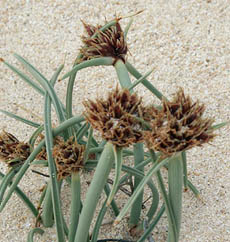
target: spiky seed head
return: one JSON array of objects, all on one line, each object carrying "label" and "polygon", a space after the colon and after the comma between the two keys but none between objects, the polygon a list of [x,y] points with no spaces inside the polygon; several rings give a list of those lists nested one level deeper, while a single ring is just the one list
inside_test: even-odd
[{"label": "spiky seed head", "polygon": [[[36,157],[36,160],[47,160],[47,155],[46,148],[44,145],[43,147]],[[53,141],[53,145],[56,146],[54,145],[58,145],[58,144],[63,142],[63,140],[60,136],[56,136]],[[38,143],[39,144],[44,138],[44,137],[42,134]]]},{"label": "spiky seed head", "polygon": [[[95,26],[97,27],[87,24],[83,23],[88,36],[84,36],[83,35],[82,40],[85,46],[83,46],[80,50],[80,51],[83,56],[84,57],[80,60],[82,61],[100,57],[112,57],[116,59],[114,60],[121,59],[125,62],[125,54],[126,56],[128,50],[123,31],[122,30],[120,24],[117,19],[117,21],[116,25],[110,27],[106,30],[103,33],[100,29],[101,26]],[[92,38],[93,33],[97,33],[96,37]]]},{"label": "spiky seed head", "polygon": [[80,145],[74,140],[74,137],[70,137],[66,142],[63,140],[54,146],[53,151],[53,155],[56,165],[58,178],[59,180],[64,179],[69,176],[73,173],[79,172],[82,167],[83,169],[83,159],[85,147],[86,146]]},{"label": "spiky seed head", "polygon": [[177,93],[172,101],[163,100],[163,108],[157,111],[157,115],[155,117],[151,122],[151,126],[152,130],[145,132],[145,140],[148,146],[153,149],[162,152],[165,156],[170,156],[175,153],[180,151],[187,150],[195,146],[199,146],[212,140],[215,136],[211,127],[213,121],[212,119],[204,118],[202,116],[206,107],[197,101],[193,104],[190,97],[185,95],[183,89],[180,89]]},{"label": "spiky seed head", "polygon": [[89,100],[84,102],[85,110],[84,115],[87,121],[97,130],[101,133],[103,138],[117,146],[122,147],[126,147],[132,144],[143,141],[141,126],[140,122],[135,118],[140,116],[139,108],[141,107],[141,99],[135,94],[130,94],[129,90],[126,89],[120,90],[117,88],[109,93],[106,100],[101,99],[97,99],[96,101]]},{"label": "spiky seed head", "polygon": [[[2,131],[0,134],[0,159],[4,162],[10,167],[14,167],[14,166],[22,164],[29,156],[30,154],[30,147],[28,143],[21,142],[13,135],[5,131]],[[10,162],[13,160],[17,159],[19,159],[18,160],[14,162]]]}]

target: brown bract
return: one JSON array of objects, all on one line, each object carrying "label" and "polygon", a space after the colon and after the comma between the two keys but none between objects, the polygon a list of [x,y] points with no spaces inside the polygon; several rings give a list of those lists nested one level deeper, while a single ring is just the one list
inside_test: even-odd
[{"label": "brown bract", "polygon": [[83,168],[83,159],[85,147],[83,145],[79,145],[74,139],[74,137],[70,137],[66,142],[63,140],[55,145],[54,146],[53,151],[53,155],[56,165],[58,178],[59,180],[64,179],[69,176],[73,173],[79,172],[80,169]]},{"label": "brown bract", "polygon": [[[124,34],[118,21],[117,21],[116,25],[110,27],[106,30],[103,33],[100,29],[101,26],[94,27],[94,26],[83,23],[88,36],[84,36],[83,35],[82,40],[85,45],[80,50],[80,51],[83,56],[81,60],[82,61],[100,57],[112,57],[116,59],[122,59],[125,63],[125,56],[128,50],[126,42],[124,38]],[[97,33],[96,37],[92,38],[93,33]]]},{"label": "brown bract", "polygon": [[108,94],[108,98],[106,100],[98,99],[94,102],[90,100],[84,102],[85,110],[84,115],[86,119],[95,129],[100,131],[103,138],[117,146],[122,147],[126,147],[133,143],[142,142],[143,138],[141,127],[141,123],[135,118],[139,116],[141,105],[141,99],[135,94],[131,94],[127,89],[119,90],[118,87],[116,89]]},{"label": "brown bract", "polygon": [[[6,163],[9,167],[11,167],[22,164],[28,157],[30,154],[30,148],[29,144],[22,142],[19,141],[16,137],[9,133],[5,131],[2,131],[0,134],[0,159]],[[12,160],[15,160],[13,163]]]},{"label": "brown bract", "polygon": [[202,118],[205,109],[204,105],[199,104],[199,102],[192,103],[191,99],[188,95],[186,98],[182,89],[180,89],[177,93],[172,101],[163,100],[163,108],[156,113],[155,118],[151,121],[151,125],[152,131],[145,131],[145,140],[149,148],[159,151],[168,156],[172,155],[173,153],[178,152],[189,149],[195,146],[199,146],[212,140],[215,136],[211,127],[213,120],[206,118]]}]

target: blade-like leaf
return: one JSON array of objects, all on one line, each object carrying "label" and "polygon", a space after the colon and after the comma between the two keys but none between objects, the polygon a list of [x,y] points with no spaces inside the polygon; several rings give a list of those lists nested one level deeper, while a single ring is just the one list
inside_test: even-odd
[{"label": "blade-like leaf", "polygon": [[8,116],[17,120],[33,127],[37,128],[41,125],[39,124],[34,122],[21,117],[10,112],[6,111],[0,109],[0,113],[1,112]]}]

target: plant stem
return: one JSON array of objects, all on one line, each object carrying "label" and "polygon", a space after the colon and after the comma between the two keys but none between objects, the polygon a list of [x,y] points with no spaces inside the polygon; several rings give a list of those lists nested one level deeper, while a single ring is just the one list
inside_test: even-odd
[{"label": "plant stem", "polygon": [[51,185],[50,180],[47,185],[47,187],[43,204],[42,209],[42,213],[41,217],[44,227],[52,227],[54,223],[54,216],[53,211],[52,196]]},{"label": "plant stem", "polygon": [[[131,227],[138,225],[141,213],[142,207],[143,197],[144,191],[142,191],[133,204],[132,209],[131,207],[130,218],[129,223]],[[134,163],[135,167],[139,165],[144,159],[144,155],[143,144],[135,144],[134,147]],[[140,178],[135,177],[134,182],[134,190],[137,188],[141,180]],[[135,168],[143,172],[144,172],[144,167],[139,167],[141,168]]]},{"label": "plant stem", "polygon": [[182,204],[183,180],[183,166],[181,157],[181,153],[178,158],[178,156],[176,156],[172,157],[169,162],[168,169],[168,176],[169,196],[169,201],[171,205],[175,219],[175,226],[177,230],[177,232],[176,240],[171,239],[175,236],[170,235],[172,232],[169,228],[169,232],[168,241],[169,242],[179,241],[179,237],[181,221]]},{"label": "plant stem", "polygon": [[70,220],[70,226],[69,231],[68,242],[74,242],[74,240],[76,232],[79,219],[79,216],[81,208],[81,191],[80,176],[78,171],[77,173],[73,173],[71,177],[71,201]]},{"label": "plant stem", "polygon": [[104,187],[111,169],[114,161],[113,146],[112,144],[108,143],[105,146],[100,158],[90,186],[87,192],[86,197],[80,217],[78,227],[75,238],[74,242],[86,242],[90,226],[97,203]]},{"label": "plant stem", "polygon": [[119,81],[122,88],[126,88],[128,89],[132,84],[126,67],[123,61],[119,59],[118,59],[115,64],[114,66],[116,70]]},{"label": "plant stem", "polygon": [[[163,94],[159,91],[146,79],[145,78],[142,82],[143,85],[155,95],[155,96],[161,100],[163,96]],[[125,64],[127,69],[136,79],[138,79],[142,77],[142,74],[137,71],[134,66],[127,61],[126,62]]]}]

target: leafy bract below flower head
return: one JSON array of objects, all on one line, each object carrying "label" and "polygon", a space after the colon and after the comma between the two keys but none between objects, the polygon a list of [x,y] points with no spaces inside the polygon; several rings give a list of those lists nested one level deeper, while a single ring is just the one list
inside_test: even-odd
[{"label": "leafy bract below flower head", "polygon": [[92,126],[92,127],[101,132],[103,138],[117,146],[122,147],[126,147],[131,144],[143,141],[143,137],[140,122],[135,118],[139,116],[141,105],[141,99],[135,94],[131,94],[127,89],[119,90],[118,87],[116,89],[108,94],[108,98],[106,100],[98,99],[94,102],[90,100],[84,102],[85,109],[84,115],[86,119]]},{"label": "leafy bract below flower head", "polygon": [[30,148],[29,144],[21,142],[14,136],[8,132],[2,131],[0,134],[0,159],[6,163],[9,167],[13,167],[21,164],[27,159],[30,154]]},{"label": "leafy bract below flower head", "polygon": [[[82,40],[85,45],[80,50],[80,51],[83,56],[81,60],[82,61],[100,57],[112,57],[116,59],[122,59],[125,63],[125,56],[127,52],[127,45],[124,36],[124,34],[118,21],[118,19],[116,25],[110,27],[106,30],[104,32],[100,31],[100,26],[94,27],[94,26],[83,23],[88,36],[84,36],[83,35]],[[95,32],[97,36],[92,38],[92,37]]]},{"label": "leafy bract below flower head", "polygon": [[152,131],[145,131],[145,140],[148,146],[153,149],[161,152],[168,157],[174,153],[189,149],[195,146],[199,146],[212,140],[215,136],[211,127],[213,120],[206,118],[202,118],[205,109],[204,105],[199,104],[199,102],[192,103],[190,96],[185,97],[185,94],[181,88],[177,93],[172,101],[163,100],[163,108],[160,110],[156,110],[154,114],[155,118],[151,121],[151,125]]},{"label": "leafy bract below flower head", "polygon": [[69,176],[73,173],[79,172],[80,169],[83,168],[83,159],[85,147],[86,146],[80,145],[74,140],[74,137],[70,137],[66,142],[64,140],[60,141],[55,145],[54,144],[53,152],[53,156],[56,164],[58,177],[59,180],[64,179]]}]

